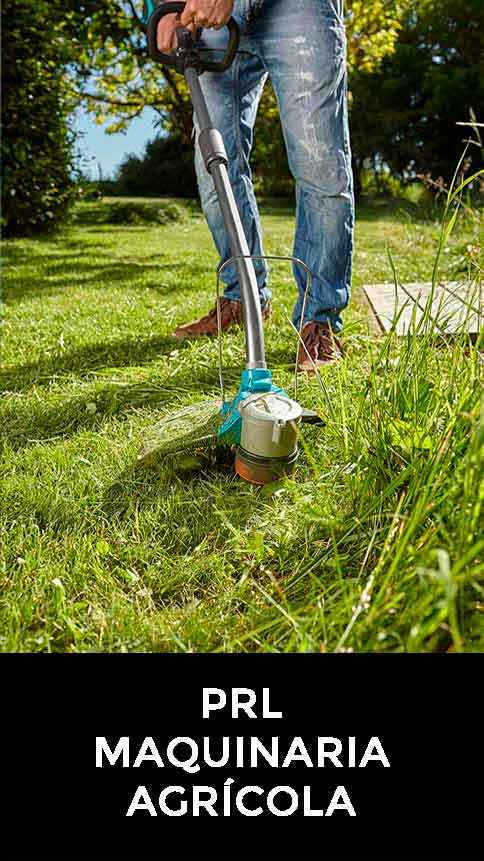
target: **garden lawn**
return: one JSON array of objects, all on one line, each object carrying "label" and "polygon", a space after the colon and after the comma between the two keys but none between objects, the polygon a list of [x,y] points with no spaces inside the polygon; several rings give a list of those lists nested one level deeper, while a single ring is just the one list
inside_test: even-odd
[{"label": "garden lawn", "polygon": [[[400,280],[430,280],[439,240],[440,225],[410,202],[375,203],[363,204],[358,213],[353,302],[345,317],[345,361],[322,371],[322,386],[314,378],[301,381],[298,399],[324,416],[324,427],[304,427],[302,454],[293,478],[261,490],[241,482],[230,469],[213,466],[201,474],[136,468],[136,453],[155,422],[178,407],[218,395],[217,350],[214,341],[179,343],[171,336],[175,325],[207,310],[213,304],[216,257],[205,223],[193,206],[180,223],[126,225],[101,224],[104,203],[82,203],[74,223],[55,239],[5,241],[0,431],[3,444],[0,507],[0,647],[5,651],[329,651],[480,650],[484,648],[484,543],[481,511],[483,434],[480,416],[479,346],[462,335],[445,342],[432,337],[384,338],[372,330],[360,286],[393,279],[389,250]],[[288,320],[295,294],[289,265],[271,264],[274,314],[266,329],[268,359],[276,381],[291,393],[296,339]],[[478,277],[480,242],[476,221],[458,225],[443,250],[441,274],[454,278]],[[264,207],[266,254],[290,254],[294,225],[291,207]],[[229,392],[235,389],[245,356],[241,331],[224,336],[224,362]]]}]

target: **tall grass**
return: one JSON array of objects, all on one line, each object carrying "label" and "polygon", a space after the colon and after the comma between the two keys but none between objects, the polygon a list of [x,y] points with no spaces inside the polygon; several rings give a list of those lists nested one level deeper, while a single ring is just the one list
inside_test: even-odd
[{"label": "tall grass", "polygon": [[[334,593],[350,592],[354,603],[347,610],[347,624],[337,642],[336,650],[342,650],[349,640],[354,648],[363,647],[371,629],[379,643],[395,637],[395,616],[408,618],[408,634],[402,647],[412,650],[440,647],[461,651],[465,645],[461,628],[469,597],[483,598],[484,540],[482,509],[484,497],[484,446],[482,382],[482,331],[474,343],[466,332],[466,320],[452,336],[445,336],[448,321],[443,308],[430,313],[440,275],[440,258],[461,213],[462,194],[484,171],[458,182],[459,165],[447,197],[432,274],[433,289],[418,323],[414,308],[413,322],[405,338],[397,335],[398,315],[391,330],[379,344],[371,343],[362,364],[368,369],[356,387],[348,364],[341,364],[334,386],[333,410],[327,411],[327,398],[320,399],[320,411],[325,414],[327,438],[332,438],[333,459],[343,461],[323,482],[345,480],[345,517],[325,501],[308,505],[305,539],[317,544],[327,535],[322,551],[300,565],[288,591],[292,607],[307,608],[307,578],[311,576],[316,596],[319,572],[329,565],[338,572]],[[481,310],[482,266],[475,259],[470,280],[472,287],[469,310]],[[484,627],[481,621],[472,632],[482,642]],[[327,609],[326,636],[335,616]],[[399,283],[398,274],[390,254],[395,284]],[[320,633],[311,636],[311,648],[316,647]],[[315,475],[314,481],[324,496],[324,487]],[[331,599],[327,595],[320,611]],[[479,612],[484,607],[478,599]]]},{"label": "tall grass", "polygon": [[[205,341],[182,347],[170,338],[173,323],[206,307],[211,281],[200,253],[212,254],[203,224],[190,225],[121,228],[87,225],[41,247],[28,243],[9,243],[12,285],[6,320],[10,362],[4,373],[5,395],[0,417],[4,444],[0,506],[0,645],[4,650],[357,651],[455,651],[484,649],[484,603],[482,334],[473,342],[463,330],[448,338],[439,327],[415,322],[403,339],[394,328],[382,338],[370,334],[357,298],[347,317],[345,361],[325,369],[321,379],[300,380],[299,400],[322,413],[324,427],[304,427],[301,458],[294,477],[260,490],[237,481],[227,463],[215,463],[202,473],[135,468],[137,451],[151,425],[178,405],[217,396],[216,344]],[[455,183],[441,225],[397,223],[393,214],[362,224],[361,249],[380,249],[382,229],[395,231],[387,269],[398,280],[409,280],[418,263],[413,250],[421,233],[433,251],[424,268],[438,283],[453,230],[469,241],[461,199],[462,186]],[[267,329],[268,355],[277,380],[290,392],[294,339],[287,320],[292,280],[275,267],[278,284],[274,321]],[[267,252],[279,253],[291,241],[292,221],[276,214],[266,219]],[[223,339],[227,384],[236,387],[243,358],[241,336],[235,332]],[[482,285],[482,262],[475,258],[469,276],[478,295]],[[372,278],[381,280],[381,266],[372,250]]]}]

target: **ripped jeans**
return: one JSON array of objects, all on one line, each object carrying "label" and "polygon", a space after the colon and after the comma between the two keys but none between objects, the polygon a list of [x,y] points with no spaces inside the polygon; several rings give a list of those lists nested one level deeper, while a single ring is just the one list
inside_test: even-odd
[{"label": "ripped jeans", "polygon": [[[263,254],[261,226],[249,165],[255,119],[264,84],[269,76],[277,98],[289,166],[296,183],[296,223],[294,256],[304,261],[311,271],[312,283],[304,319],[328,323],[336,333],[342,330],[342,311],[349,303],[353,242],[354,206],[346,95],[346,45],[343,18],[343,0],[235,0],[233,15],[241,30],[240,47],[233,65],[223,74],[204,73],[200,80],[214,126],[222,132],[229,159],[229,174],[251,253],[255,255]],[[231,254],[212,179],[205,169],[196,146],[196,167],[202,207],[222,262],[228,260]],[[294,265],[293,269],[298,291],[292,321],[299,327],[306,279],[303,267]],[[272,296],[268,284],[268,268],[265,261],[254,261],[262,306]],[[235,266],[231,263],[222,274],[226,297],[241,299]],[[218,51],[227,43],[227,29],[209,30],[203,33],[204,46]]]}]

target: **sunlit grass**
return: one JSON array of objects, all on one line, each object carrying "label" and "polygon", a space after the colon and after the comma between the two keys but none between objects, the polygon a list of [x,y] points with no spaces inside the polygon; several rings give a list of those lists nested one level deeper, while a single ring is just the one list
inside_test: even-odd
[{"label": "sunlit grass", "polygon": [[[171,337],[174,326],[208,308],[213,300],[216,257],[203,220],[193,207],[187,221],[163,226],[112,226],[95,223],[95,204],[85,204],[77,223],[53,240],[4,242],[3,394],[0,419],[3,453],[1,498],[0,645],[5,650],[381,650],[481,650],[484,644],[484,564],[480,345],[463,334],[448,340],[429,335],[378,336],[370,325],[360,289],[365,282],[392,281],[395,272],[401,281],[431,280],[438,251],[440,275],[473,279],[479,289],[483,261],[474,251],[482,244],[477,222],[458,223],[442,238],[442,228],[411,203],[362,206],[358,216],[354,300],[346,316],[346,359],[322,374],[326,398],[315,379],[300,382],[299,399],[324,417],[323,428],[305,428],[301,458],[293,479],[260,491],[238,481],[230,468],[214,467],[201,474],[135,469],[136,454],[151,425],[175,407],[218,395],[216,344],[207,340],[182,345]],[[275,313],[266,330],[268,358],[277,381],[291,392],[295,337],[288,320],[295,294],[289,267],[279,263],[271,265]],[[292,253],[293,220],[290,207],[270,206],[263,215],[267,254]],[[223,338],[227,386],[235,388],[244,357],[241,332]]]}]

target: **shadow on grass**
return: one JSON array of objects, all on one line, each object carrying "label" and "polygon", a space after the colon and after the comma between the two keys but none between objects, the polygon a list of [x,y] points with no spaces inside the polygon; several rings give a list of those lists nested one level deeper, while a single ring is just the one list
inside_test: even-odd
[{"label": "shadow on grass", "polygon": [[17,450],[39,443],[66,439],[75,435],[78,431],[88,429],[95,431],[115,416],[123,418],[135,409],[172,407],[180,410],[187,401],[202,400],[205,394],[212,396],[218,387],[218,375],[216,367],[212,370],[207,368],[193,375],[188,372],[170,378],[157,385],[147,382],[120,385],[116,383],[101,385],[84,394],[64,401],[61,396],[55,398],[55,403],[44,403],[40,399],[26,403],[16,403],[14,410],[10,411],[7,404],[0,421],[0,440]]},{"label": "shadow on grass", "polygon": [[100,249],[106,250],[106,246],[96,243],[83,244],[81,247],[73,247],[73,241],[57,239],[55,242],[56,249],[46,253],[42,247],[38,252],[35,248],[36,253],[32,253],[32,248],[26,249],[11,242],[5,242],[2,250],[2,254],[4,265],[11,265],[16,266],[27,265],[38,266],[46,263],[48,264],[57,259],[70,261],[74,258],[78,260],[84,257],[92,258],[94,252]]},{"label": "shadow on grass", "polygon": [[[164,295],[180,289],[200,290],[200,283],[195,280],[207,274],[207,267],[204,263],[192,262],[148,263],[118,263],[114,265],[81,262],[77,255],[71,262],[45,266],[40,277],[33,279],[27,276],[22,277],[15,286],[4,285],[4,300],[8,305],[31,298],[35,299],[53,296],[61,292],[65,296],[67,290],[96,286],[100,289],[130,282],[129,289],[153,290],[158,293]],[[177,277],[169,284],[163,279],[173,273],[177,273]],[[145,276],[148,272],[152,277],[147,281]],[[34,257],[31,265],[38,265]],[[93,256],[87,252],[84,256]],[[138,282],[143,277],[142,283]]]},{"label": "shadow on grass", "polygon": [[[204,482],[226,480],[229,487],[234,474],[234,453],[230,448],[221,446],[205,452],[199,458],[197,464],[188,465],[181,455],[170,460],[161,461],[154,465],[138,464],[136,460],[118,475],[111,485],[105,488],[100,505],[100,511],[109,518],[116,517],[127,518],[137,510],[145,509],[157,504],[161,493],[165,493],[168,488],[178,487],[182,490],[205,496]],[[252,503],[248,503],[247,516],[252,512]]]},{"label": "shadow on grass", "polygon": [[54,376],[67,374],[74,372],[81,377],[90,372],[104,368],[118,368],[148,364],[161,356],[169,354],[172,350],[185,348],[188,343],[171,336],[160,336],[143,340],[133,339],[121,339],[107,343],[88,344],[57,356],[43,359],[16,368],[0,370],[0,391],[22,391],[36,384],[49,384]]}]

